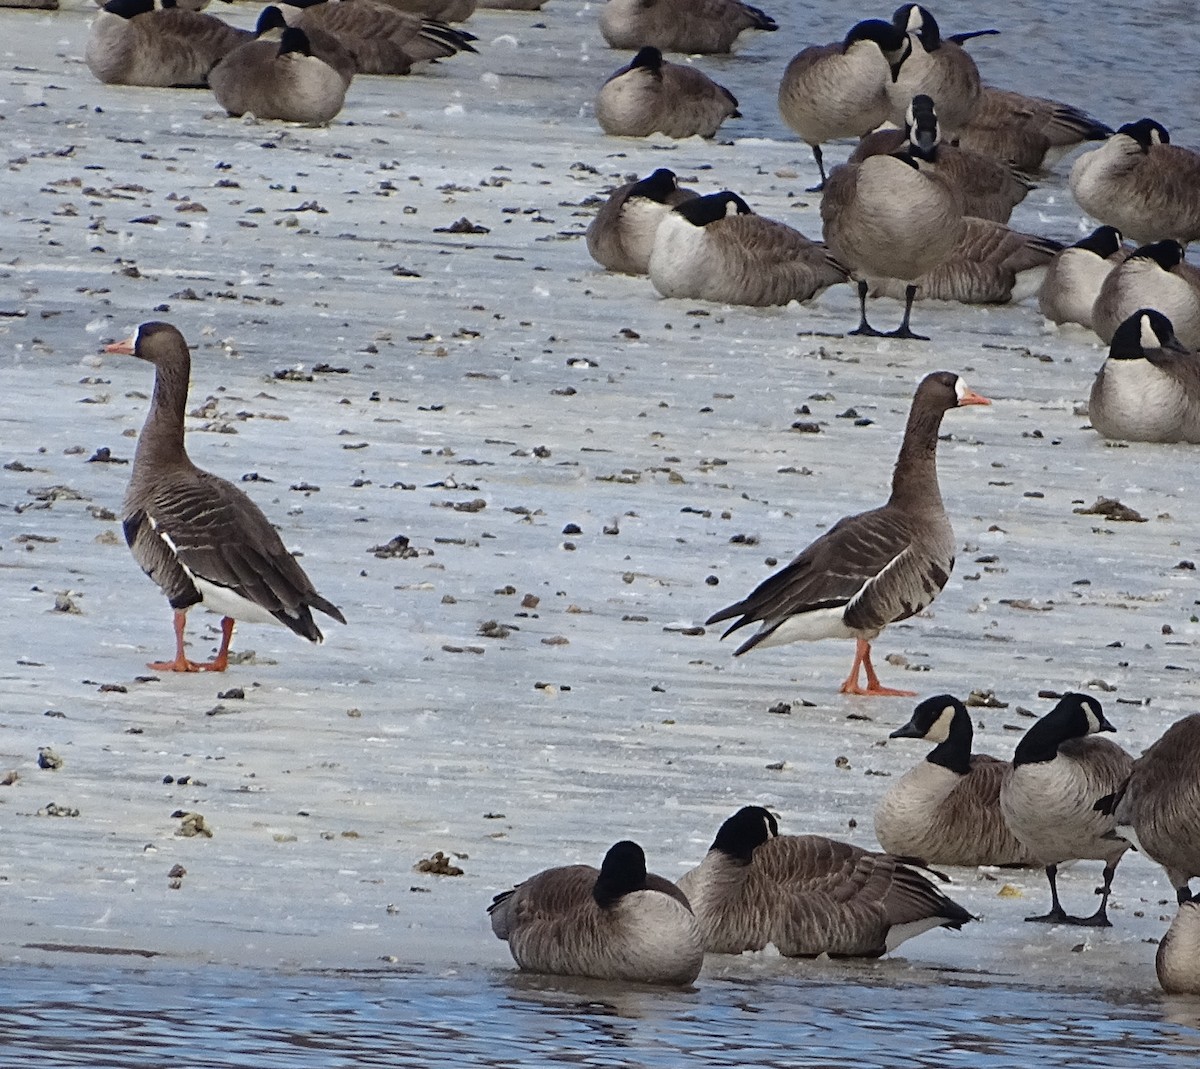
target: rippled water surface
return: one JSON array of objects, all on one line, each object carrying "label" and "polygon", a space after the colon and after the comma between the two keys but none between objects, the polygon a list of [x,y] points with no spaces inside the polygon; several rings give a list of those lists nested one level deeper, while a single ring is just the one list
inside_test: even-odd
[{"label": "rippled water surface", "polygon": [[203,973],[99,971],[80,976],[62,969],[9,967],[0,986],[0,1048],[4,1065],[109,1069],[236,1067],[463,1066],[612,1065],[894,1066],[902,1049],[904,1065],[956,1067],[1068,1064],[1082,1069],[1195,1065],[1200,1053],[1200,1005],[1154,998],[1125,1006],[1091,995],[1027,990],[956,981],[880,986],[774,977],[739,980],[703,978],[697,991],[620,990],[603,984],[559,982],[501,972],[423,974],[279,976],[206,969]]}]

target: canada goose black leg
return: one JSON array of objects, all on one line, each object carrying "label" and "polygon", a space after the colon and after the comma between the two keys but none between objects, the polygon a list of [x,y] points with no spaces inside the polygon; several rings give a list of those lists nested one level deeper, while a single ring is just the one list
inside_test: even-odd
[{"label": "canada goose black leg", "polygon": [[1196,898],[1190,891],[1189,884],[1185,883],[1177,889],[1177,903],[1181,905]]},{"label": "canada goose black leg", "polygon": [[911,330],[910,325],[911,312],[917,289],[914,284],[908,284],[906,288],[906,299],[904,315],[900,326],[894,331],[890,332],[885,336],[914,340],[930,340],[927,336],[917,334]]},{"label": "canada goose black leg", "polygon": [[815,186],[806,188],[806,192],[813,193],[818,193],[823,192],[827,181],[827,178],[823,163],[823,154],[819,145],[812,145],[812,152],[819,169],[820,177],[820,182]]},{"label": "canada goose black leg", "polygon": [[1079,926],[1108,927],[1112,926],[1106,911],[1107,903],[1111,890],[1111,886],[1116,866],[1116,862],[1111,865],[1106,864],[1103,873],[1103,886],[1097,889],[1096,893],[1101,896],[1101,903],[1094,914],[1085,918],[1070,917],[1068,922]]},{"label": "canada goose black leg", "polygon": [[1050,911],[1043,915],[1028,917],[1024,918],[1027,922],[1042,923],[1072,923],[1072,919],[1064,911],[1059,900],[1056,883],[1057,865],[1048,865],[1045,870],[1051,890],[1052,902]]},{"label": "canada goose black leg", "polygon": [[858,291],[860,303],[860,322],[858,327],[848,333],[855,336],[880,337],[884,334],[869,325],[866,313],[866,305],[868,289],[868,283],[861,279],[858,283]]}]

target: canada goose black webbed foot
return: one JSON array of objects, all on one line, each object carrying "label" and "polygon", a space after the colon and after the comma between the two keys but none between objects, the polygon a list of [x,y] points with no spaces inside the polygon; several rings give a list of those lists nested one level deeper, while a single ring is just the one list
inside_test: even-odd
[{"label": "canada goose black webbed foot", "polygon": [[1059,907],[1051,909],[1047,914],[1035,916],[1026,917],[1024,921],[1035,923],[1066,924],[1074,923],[1078,920],[1069,916]]},{"label": "canada goose black webbed foot", "polygon": [[848,335],[870,337],[884,337],[889,335],[872,327],[864,319],[858,327],[848,332]]},{"label": "canada goose black webbed foot", "polygon": [[928,336],[921,335],[913,332],[909,326],[905,325],[901,325],[896,330],[880,334],[880,336],[911,340],[929,340]]}]

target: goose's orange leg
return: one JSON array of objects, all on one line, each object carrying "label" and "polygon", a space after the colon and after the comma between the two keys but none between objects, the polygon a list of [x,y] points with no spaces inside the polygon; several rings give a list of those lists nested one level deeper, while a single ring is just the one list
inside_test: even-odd
[{"label": "goose's orange leg", "polygon": [[184,635],[186,624],[186,612],[177,610],[174,614],[174,628],[176,639],[176,655],[174,661],[151,662],[146,666],[152,670],[164,672],[188,672],[211,671],[222,672],[226,670],[228,662],[228,654],[235,623],[231,617],[225,617],[222,621],[222,642],[217,655],[213,661],[205,663],[191,661],[186,655],[184,645]]},{"label": "goose's orange leg", "polygon": [[[914,697],[916,692],[885,687],[882,686],[872,665],[870,643],[859,637],[856,641],[856,653],[851,672],[840,688],[839,693],[866,696],[885,696]],[[860,667],[865,669],[867,681],[866,689],[860,686],[858,680]]]}]

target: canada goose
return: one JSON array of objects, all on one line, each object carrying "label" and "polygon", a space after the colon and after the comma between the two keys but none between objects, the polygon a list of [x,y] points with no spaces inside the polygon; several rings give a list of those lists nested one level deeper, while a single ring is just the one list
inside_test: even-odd
[{"label": "canada goose", "polygon": [[917,291],[916,280],[931,271],[956,247],[963,227],[961,198],[927,158],[925,130],[936,130],[937,122],[929,96],[920,95],[912,100],[913,145],[907,153],[869,157],[858,163],[844,165],[831,172],[820,208],[825,241],[836,259],[847,267],[857,281],[860,301],[860,323],[850,334],[881,336],[867,321],[866,304],[870,278],[895,278],[907,282],[904,314],[900,327],[884,336],[928,340],[910,330],[911,307]]},{"label": "canada goose", "polygon": [[278,42],[261,39],[244,44],[224,58],[210,73],[210,83],[219,104],[232,116],[239,117],[248,113],[262,120],[274,119],[322,126],[337,115],[343,105],[348,83],[342,73],[314,54],[304,30],[290,27],[282,31]]},{"label": "canada goose", "polygon": [[1167,994],[1200,995],[1200,900],[1192,900],[1180,904],[1175,918],[1159,944],[1156,956],[1156,971],[1161,986]]},{"label": "canada goose", "polygon": [[1170,237],[1185,245],[1200,237],[1200,153],[1170,144],[1169,132],[1155,120],[1145,118],[1120,127],[1102,146],[1077,158],[1070,173],[1070,189],[1081,208],[1099,221],[1117,227],[1129,238],[1142,245]]},{"label": "canada goose", "polygon": [[1060,251],[1049,264],[1039,292],[1039,309],[1046,318],[1058,324],[1073,323],[1091,329],[1094,304],[1105,278],[1131,251],[1122,244],[1122,236],[1116,228],[1104,225],[1073,245]]},{"label": "canada goose", "polygon": [[92,23],[85,49],[85,60],[93,75],[103,83],[141,86],[195,88],[206,86],[208,74],[218,61],[239,45],[253,38],[253,34],[229,25],[215,17],[196,11],[173,7],[155,8],[153,0],[110,0]]},{"label": "canada goose", "polygon": [[914,861],[874,852],[818,835],[779,835],[776,817],[763,807],[746,806],[723,823],[703,861],[677,881],[692,905],[708,953],[736,954],[773,944],[784,957],[877,957],[896,948],[902,941],[935,927],[958,929],[973,918],[968,912],[941,892]]},{"label": "canada goose", "polygon": [[993,34],[998,31],[988,30],[943,37],[936,20],[928,8],[915,4],[903,4],[893,13],[893,26],[909,37],[911,45],[893,65],[893,75],[889,88],[892,122],[902,126],[912,98],[918,95],[928,95],[934,102],[947,135],[952,138],[974,115],[981,97],[981,82],[975,62],[962,46],[963,42],[973,37]]},{"label": "canada goose", "polygon": [[878,803],[874,817],[876,837],[885,851],[896,855],[918,857],[931,864],[971,866],[988,865],[1029,865],[1033,860],[1006,825],[999,806],[1000,787],[1009,763],[984,754],[972,754],[973,724],[964,703],[946,693],[926,699],[916,707],[909,722],[891,733],[889,738],[916,738],[938,743],[922,761],[903,775]]},{"label": "canada goose", "polygon": [[506,942],[520,969],[544,973],[657,984],[688,985],[696,979],[703,965],[704,949],[700,928],[684,894],[667,879],[647,872],[643,849],[632,841],[619,842],[609,849],[599,870],[585,864],[546,869],[496,897],[488,909],[494,934]]},{"label": "canada goose", "polygon": [[666,214],[657,227],[648,266],[650,281],[666,297],[697,299],[753,306],[785,305],[792,300],[804,302],[830,286],[847,280],[846,270],[831,258],[827,249],[788,225],[754,214],[744,200],[729,190],[685,201]]},{"label": "canada goose", "polygon": [[[757,646],[768,647],[795,641],[837,637],[857,639],[853,668],[840,689],[841,693],[912,696],[912,692],[882,688],[871,663],[870,644],[888,624],[909,618],[928,606],[947,582],[954,564],[955,538],[938,489],[936,451],[942,417],[950,408],[991,403],[971,390],[959,376],[945,371],[928,374],[916,389],[893,475],[891,496],[881,508],[842,518],[791,562],[759,585],[748,597],[716,613],[705,622],[710,624],[738,617],[722,637],[751,623],[762,623],[759,629],[735,651],[738,656]],[[859,687],[859,668],[866,669],[867,688]]]},{"label": "canada goose", "polygon": [[609,270],[632,275],[646,275],[658,223],[677,205],[698,196],[693,190],[680,188],[675,173],[665,168],[659,168],[646,178],[625,184],[616,189],[602,206],[588,228],[586,235],[587,248],[593,259]]},{"label": "canada goose", "polygon": [[[974,304],[997,304],[1020,301],[1038,292],[1048,266],[1062,245],[1053,239],[1022,233],[988,219],[965,217],[958,242],[947,256],[930,271],[915,280],[919,298]],[[903,298],[907,292],[907,285],[899,279],[871,279],[870,295]]]},{"label": "canada goose", "polygon": [[1168,317],[1181,344],[1192,349],[1200,347],[1200,269],[1184,261],[1184,248],[1172,238],[1140,247],[1112,270],[1104,280],[1095,300],[1092,316],[1094,332],[1105,342],[1111,341],[1116,328],[1139,308],[1154,308]]},{"label": "canada goose", "polygon": [[[357,66],[353,57],[335,37],[318,29],[314,28],[304,32],[308,40],[311,54],[336,69],[347,89],[357,71]],[[281,8],[273,4],[265,7],[260,11],[255,28],[255,40],[267,43],[274,42],[277,46],[282,38],[283,32],[289,28]],[[261,54],[266,55],[266,49],[255,49]],[[239,47],[231,56],[239,52],[244,45]]]},{"label": "canada goose", "polygon": [[[1128,844],[1112,835],[1116,820],[1096,810],[1095,802],[1116,791],[1129,775],[1133,759],[1122,748],[1106,740],[1090,737],[1096,732],[1115,731],[1096,699],[1082,693],[1065,693],[1053,710],[1035,723],[1020,740],[1003,781],[1000,797],[1001,810],[1011,830],[1037,863],[1045,864],[1052,897],[1051,909],[1044,915],[1025,918],[1029,921],[1110,927],[1106,908],[1115,869]],[[1059,901],[1056,882],[1058,864],[1065,861],[1091,858],[1105,861],[1100,907],[1090,918],[1067,916]]]},{"label": "canada goose", "polygon": [[1139,309],[1115,330],[1108,355],[1095,378],[1090,392],[1088,415],[1094,429],[1109,440],[1165,442],[1200,442],[1200,356],[1184,347],[1175,336],[1170,320],[1155,309]]},{"label": "canada goose", "polygon": [[664,51],[690,53],[729,53],[737,37],[746,29],[773,31],[778,28],[775,20],[761,10],[737,0],[607,0],[601,9],[599,20],[600,31],[611,48],[629,51],[652,45]]},{"label": "canada goose", "polygon": [[778,106],[785,123],[811,147],[820,175],[820,184],[808,191],[815,192],[823,189],[827,178],[823,160],[822,143],[839,138],[861,137],[882,123],[890,115],[891,106],[888,91],[891,75],[888,55],[901,52],[905,36],[887,21],[873,19],[857,23],[841,42],[805,48],[790,61],[781,80],[778,93]]},{"label": "canada goose", "polygon": [[734,95],[695,67],[665,61],[659,48],[648,46],[641,49],[631,62],[610,76],[600,90],[595,105],[595,115],[602,129],[609,135],[639,137],[660,133],[673,138],[684,138],[696,135],[710,139],[727,118],[740,116]]},{"label": "canada goose", "polygon": [[[314,608],[345,624],[344,615],[318,592],[260,509],[238,487],[193,465],[184,446],[184,418],[190,374],[190,353],[178,329],[164,322],[142,323],[133,338],[107,346],[104,351],[135,356],[155,366],[155,385],[150,410],[138,442],[123,508],[123,532],[137,562],[165,593],[174,611],[176,659],[148,665],[155,671],[225,671],[235,619],[263,623],[279,623],[315,643],[323,638],[311,615]],[[222,644],[213,662],[199,663],[187,659],[183,642],[187,611],[197,603],[222,614]]]},{"label": "canada goose", "polygon": [[984,85],[976,108],[970,119],[956,131],[957,143],[962,147],[1005,162],[1025,173],[1036,174],[1051,166],[1072,149],[1089,141],[1103,140],[1112,135],[1111,128],[1074,106],[1050,99],[1036,97]]}]

